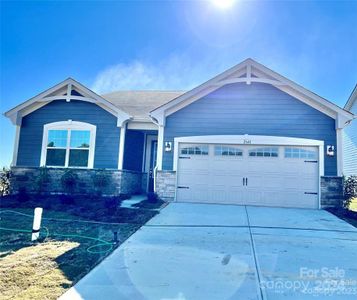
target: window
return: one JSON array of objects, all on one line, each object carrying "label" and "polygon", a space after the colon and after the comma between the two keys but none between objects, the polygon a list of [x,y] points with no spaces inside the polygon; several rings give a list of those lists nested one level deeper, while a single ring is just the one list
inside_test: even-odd
[{"label": "window", "polygon": [[303,149],[304,148],[285,148],[285,158],[300,158],[313,159],[317,159],[317,155],[316,151]]},{"label": "window", "polygon": [[278,148],[276,147],[266,147],[262,148],[258,148],[249,150],[249,156],[254,157],[278,157]]},{"label": "window", "polygon": [[87,123],[68,121],[66,122],[58,122],[47,124],[44,127],[43,146],[41,160],[41,165],[52,167],[74,167],[81,168],[79,167],[91,168],[93,167],[96,126]]},{"label": "window", "polygon": [[186,146],[180,149],[180,153],[184,155],[208,155],[208,145],[189,145],[191,146]]},{"label": "window", "polygon": [[215,148],[215,155],[218,156],[241,156],[243,155],[243,151],[241,149],[231,146],[220,145],[216,145]]}]

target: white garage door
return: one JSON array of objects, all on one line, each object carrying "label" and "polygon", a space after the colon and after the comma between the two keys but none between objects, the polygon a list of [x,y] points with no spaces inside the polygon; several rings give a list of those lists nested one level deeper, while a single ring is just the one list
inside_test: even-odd
[{"label": "white garage door", "polygon": [[278,146],[225,145],[213,144],[180,144],[179,149],[178,164],[177,201],[217,203],[229,203],[249,205],[318,208],[318,186],[319,182],[318,159],[318,147]]}]

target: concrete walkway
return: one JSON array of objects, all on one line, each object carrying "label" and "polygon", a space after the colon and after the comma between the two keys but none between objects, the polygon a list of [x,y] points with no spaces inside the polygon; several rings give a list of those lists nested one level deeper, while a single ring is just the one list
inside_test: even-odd
[{"label": "concrete walkway", "polygon": [[147,199],[147,195],[143,194],[139,195],[134,195],[132,196],[128,199],[122,201],[120,207],[127,208],[135,208],[133,209],[137,208],[133,206],[133,205],[141,202]]},{"label": "concrete walkway", "polygon": [[357,299],[357,229],[327,212],[322,210],[234,206],[230,205],[196,204],[172,203],[165,208],[78,283],[59,299],[78,299],[131,299],[174,299],[178,300],[201,299],[208,300],[243,299],[297,299]]}]

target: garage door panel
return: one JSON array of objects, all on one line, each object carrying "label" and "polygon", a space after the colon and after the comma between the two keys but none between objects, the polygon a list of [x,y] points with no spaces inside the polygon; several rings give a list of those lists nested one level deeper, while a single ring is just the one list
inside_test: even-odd
[{"label": "garage door panel", "polygon": [[299,188],[300,190],[300,187],[297,187],[297,185],[296,174],[289,174],[282,178],[282,185],[285,186],[286,189],[290,189],[292,188],[294,189]]},{"label": "garage door panel", "polygon": [[224,203],[227,201],[226,188],[225,186],[214,186],[212,189],[211,198],[210,200],[214,203],[218,203],[222,202]]},{"label": "garage door panel", "polygon": [[226,182],[231,182],[232,180],[232,175],[230,174],[220,174],[222,175],[218,175],[214,176],[214,183],[217,184],[222,184],[226,185],[228,183]]},{"label": "garage door panel", "polygon": [[247,170],[258,170],[262,173],[269,172],[277,172],[279,169],[279,162],[278,160],[270,161],[266,161],[266,159],[264,158],[259,159],[261,160],[255,160],[253,161],[249,159],[251,158],[247,158],[246,167]]},{"label": "garage door panel", "polygon": [[209,187],[207,184],[196,184],[195,187],[192,192],[192,196],[195,201],[199,201],[202,197],[202,194],[204,198],[209,199],[211,194]]},{"label": "garage door panel", "polygon": [[193,165],[195,170],[198,169],[205,170],[205,168],[208,172],[208,160],[189,159],[180,159],[180,165],[182,170],[188,169],[192,169],[192,167]]},{"label": "garage door panel", "polygon": [[[208,152],[204,155],[189,155],[190,159],[178,159],[178,185],[189,188],[177,191],[177,200],[216,203],[229,203],[253,205],[318,208],[318,193],[319,174],[317,154],[317,147],[259,146],[234,145],[224,146],[211,145],[205,145]],[[185,144],[189,148],[197,149],[201,146]],[[249,155],[252,148],[255,152],[254,156]]]}]

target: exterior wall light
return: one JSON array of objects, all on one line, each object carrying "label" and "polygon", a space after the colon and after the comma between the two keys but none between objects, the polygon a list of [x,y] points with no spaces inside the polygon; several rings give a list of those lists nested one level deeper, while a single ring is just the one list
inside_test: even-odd
[{"label": "exterior wall light", "polygon": [[335,147],[332,145],[327,145],[326,150],[326,155],[329,156],[334,156],[335,154]]},{"label": "exterior wall light", "polygon": [[172,150],[172,142],[165,142],[165,152],[171,152]]}]

